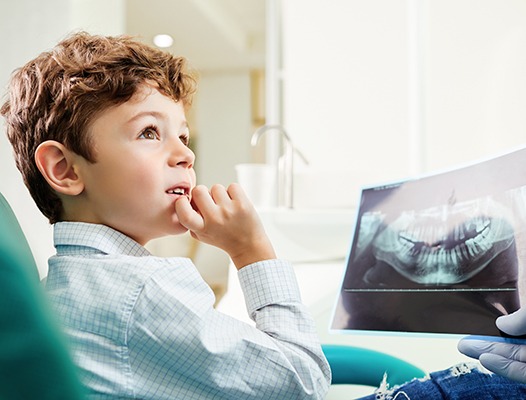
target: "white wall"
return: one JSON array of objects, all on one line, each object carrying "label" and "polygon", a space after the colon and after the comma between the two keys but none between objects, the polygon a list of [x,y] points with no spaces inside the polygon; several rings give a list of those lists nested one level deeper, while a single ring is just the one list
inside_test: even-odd
[{"label": "white wall", "polygon": [[403,175],[409,166],[407,146],[408,136],[407,105],[407,59],[404,0],[373,1],[335,0],[324,2],[317,0],[293,0],[283,2],[283,49],[284,123],[296,144],[309,160],[312,167],[326,170],[330,168],[350,170],[365,181],[383,179],[389,176]]},{"label": "white wall", "polygon": [[[283,60],[284,124],[297,145],[317,169],[350,170],[347,181],[341,179],[342,195],[345,186],[367,185],[399,179],[417,173],[450,167],[512,148],[524,142],[526,137],[526,55],[524,51],[526,43],[526,2],[519,0],[500,2],[489,0],[374,0],[370,1],[352,0],[283,0]],[[409,75],[411,49],[409,7],[420,7],[421,55],[419,62],[423,78],[420,82],[421,103],[420,151],[415,154],[411,128],[415,117],[409,106],[410,84],[415,75]],[[414,171],[415,158],[421,158],[420,171]]]},{"label": "white wall", "polygon": [[[83,29],[95,33],[114,34],[123,32],[124,13],[123,12],[124,0],[101,1],[81,0],[18,0],[0,2],[0,85],[3,103],[5,90],[12,71],[44,51],[49,49],[73,30]],[[20,175],[15,166],[11,151],[11,147],[5,135],[4,122],[1,117],[0,128],[0,191],[10,203],[16,214],[32,249],[41,276],[47,275],[47,260],[54,252],[52,241],[52,229],[35,205],[23,183]]]},{"label": "white wall", "polygon": [[197,94],[193,105],[195,126],[190,127],[196,142],[196,164],[198,176],[198,182],[209,186],[215,183],[226,185],[236,180],[234,166],[238,163],[251,162],[250,138],[252,133],[251,106],[251,86],[249,70],[205,72],[199,77]]},{"label": "white wall", "polygon": [[425,84],[426,88],[426,150],[428,168],[440,168],[449,164],[482,157],[526,143],[526,55],[524,51],[526,44],[526,2],[519,0],[496,1],[488,0],[446,0],[442,1],[428,1],[426,68]]}]

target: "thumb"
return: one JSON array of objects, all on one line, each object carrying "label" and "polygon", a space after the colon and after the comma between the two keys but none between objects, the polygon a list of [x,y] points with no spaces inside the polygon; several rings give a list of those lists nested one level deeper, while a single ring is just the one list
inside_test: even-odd
[{"label": "thumb", "polygon": [[510,335],[515,336],[520,336],[526,334],[526,308],[522,308],[517,311],[511,314],[497,318],[496,323],[497,327],[502,331]]}]

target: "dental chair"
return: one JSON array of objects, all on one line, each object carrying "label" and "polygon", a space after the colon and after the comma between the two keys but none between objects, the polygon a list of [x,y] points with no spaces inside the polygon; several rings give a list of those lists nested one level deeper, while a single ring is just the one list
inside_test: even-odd
[{"label": "dental chair", "polygon": [[393,356],[374,350],[344,345],[335,345],[323,344],[322,348],[332,370],[332,385],[359,385],[375,387],[379,387],[383,380],[385,374],[385,382],[391,387],[405,383],[415,378],[421,378],[427,376],[424,371],[408,362]]},{"label": "dental chair", "polygon": [[[62,333],[50,309],[44,292],[40,285],[37,268],[27,241],[13,212],[5,198],[0,192],[0,399],[19,400],[76,400],[84,398],[82,387]],[[363,385],[377,387],[382,381],[385,372],[390,386],[403,383],[417,377],[422,377],[426,374],[418,368],[404,361],[389,355],[371,350],[349,346],[333,345],[323,345],[323,350],[332,369],[332,384]]]},{"label": "dental chair", "polygon": [[83,398],[82,387],[76,375],[76,369],[69,354],[60,330],[50,311],[44,294],[39,282],[38,271],[28,244],[15,216],[5,198],[0,193],[0,399],[13,400],[75,400]]}]

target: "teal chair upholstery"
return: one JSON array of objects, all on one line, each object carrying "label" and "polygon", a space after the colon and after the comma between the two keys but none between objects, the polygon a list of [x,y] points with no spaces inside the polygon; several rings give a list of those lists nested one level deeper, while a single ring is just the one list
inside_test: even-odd
[{"label": "teal chair upholstery", "polygon": [[38,271],[26,239],[12,210],[2,194],[0,194],[0,399],[13,400],[75,400],[83,398],[82,387],[78,379],[76,369],[69,354],[60,330],[49,309],[45,295],[40,285]]},{"label": "teal chair upholstery", "polygon": [[343,384],[360,385],[378,387],[386,374],[386,381],[390,387],[402,384],[416,378],[421,378],[427,375],[424,371],[408,362],[393,356],[380,352],[368,349],[343,345],[332,345],[324,344],[322,347],[325,355],[331,367],[332,373],[332,384]]}]

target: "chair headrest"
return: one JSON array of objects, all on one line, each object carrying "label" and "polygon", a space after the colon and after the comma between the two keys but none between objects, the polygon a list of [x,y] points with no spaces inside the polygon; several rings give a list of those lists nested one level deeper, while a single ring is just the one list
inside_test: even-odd
[{"label": "chair headrest", "polygon": [[38,280],[39,279],[37,266],[26,238],[12,209],[4,197],[0,192],[0,250],[4,257],[9,257],[12,259],[17,259],[17,264],[24,266],[25,270],[24,272]]},{"label": "chair headrest", "polygon": [[28,243],[14,213],[4,197],[0,192],[0,327],[0,399],[76,400],[83,398],[83,390],[64,338],[55,319],[39,281],[38,271]]}]

